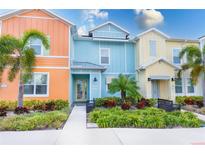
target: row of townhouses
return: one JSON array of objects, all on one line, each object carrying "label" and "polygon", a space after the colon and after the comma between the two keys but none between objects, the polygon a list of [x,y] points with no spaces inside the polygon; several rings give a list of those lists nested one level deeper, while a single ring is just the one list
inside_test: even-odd
[{"label": "row of townhouses", "polygon": [[[189,72],[184,72],[181,78],[177,78],[176,72],[180,69],[180,65],[186,62],[186,60],[180,60],[179,53],[182,48],[188,45],[194,45],[202,47],[204,43],[204,37],[195,40],[179,39],[173,38],[154,28],[148,30],[138,35],[134,39],[130,39],[129,32],[113,22],[107,22],[90,30],[86,36],[79,36],[75,25],[71,22],[47,10],[18,10],[0,16],[0,35],[10,34],[19,37],[27,30],[36,29],[44,33],[48,36],[50,43],[50,50],[45,50],[40,40],[31,40],[29,45],[35,49],[37,59],[36,64],[33,70],[33,79],[24,85],[25,90],[24,99],[38,99],[42,100],[49,99],[67,99],[71,102],[81,102],[95,98],[110,96],[109,92],[109,86],[113,78],[117,78],[119,74],[125,74],[135,78],[140,88],[140,91],[143,96],[149,98],[161,98],[174,100],[176,96],[189,95],[202,95],[202,79],[200,79],[197,85],[193,85],[190,79]],[[0,85],[0,100],[16,100],[18,92],[18,77],[12,82],[7,81],[7,71],[5,71]]]}]

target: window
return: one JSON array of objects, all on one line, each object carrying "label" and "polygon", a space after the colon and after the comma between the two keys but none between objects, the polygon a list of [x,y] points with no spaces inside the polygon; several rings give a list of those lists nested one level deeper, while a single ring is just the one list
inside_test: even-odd
[{"label": "window", "polygon": [[111,76],[113,77],[107,77],[106,80],[106,91],[108,92],[110,88],[110,85],[113,79],[115,79],[115,77]]},{"label": "window", "polygon": [[173,51],[173,64],[181,64],[181,60],[179,56],[181,49],[177,48],[174,48]]},{"label": "window", "polygon": [[194,86],[191,79],[189,77],[187,80],[187,92],[190,93],[194,93]]},{"label": "window", "polygon": [[150,40],[149,44],[150,48],[150,56],[154,56],[155,58],[156,54],[156,41],[154,40]]},{"label": "window", "polygon": [[43,96],[48,95],[48,73],[34,73],[32,77],[33,78],[28,81],[28,82],[24,84],[24,94],[27,95],[39,96]]},{"label": "window", "polygon": [[110,62],[110,49],[106,48],[101,48],[100,51],[100,57],[101,55],[100,60],[101,64],[108,65]]},{"label": "window", "polygon": [[43,51],[42,53],[43,48],[41,40],[37,39],[31,39],[29,42],[29,46],[35,50],[35,54],[38,55],[42,55]]},{"label": "window", "polygon": [[175,81],[175,92],[178,93],[182,93],[183,92],[182,87],[182,79],[181,78],[177,78]]}]

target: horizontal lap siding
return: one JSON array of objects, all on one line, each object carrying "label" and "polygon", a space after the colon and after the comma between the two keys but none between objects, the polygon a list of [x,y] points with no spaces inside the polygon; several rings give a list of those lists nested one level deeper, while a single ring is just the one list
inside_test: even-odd
[{"label": "horizontal lap siding", "polygon": [[[42,68],[35,68],[32,72],[48,72],[50,77],[49,84],[49,97],[33,97],[29,98],[25,97],[25,99],[38,99],[42,100],[49,99],[69,99],[69,75],[70,69],[64,69],[69,67],[69,59],[66,57],[69,57],[69,26],[63,22],[39,10],[32,10],[23,14],[4,20],[3,23],[2,30],[2,34],[9,34],[18,37],[22,36],[23,32],[32,29],[36,29],[44,33],[50,37],[50,51],[48,56],[65,56],[65,58],[45,57],[36,57],[36,66]],[[18,93],[18,74],[14,81],[10,82],[7,80],[7,76],[8,72],[5,71],[2,79],[2,83],[8,86],[5,88],[0,88],[0,100],[16,100]],[[55,66],[55,69],[50,68]],[[46,68],[43,67],[50,67]]]}]

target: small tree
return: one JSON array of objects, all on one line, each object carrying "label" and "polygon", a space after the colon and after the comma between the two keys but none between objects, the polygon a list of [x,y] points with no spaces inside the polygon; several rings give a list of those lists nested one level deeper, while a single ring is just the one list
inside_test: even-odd
[{"label": "small tree", "polygon": [[125,100],[127,95],[129,95],[135,99],[136,98],[140,95],[138,91],[139,87],[137,85],[136,81],[132,78],[129,77],[125,75],[120,74],[118,78],[112,80],[112,81],[109,88],[109,92],[112,94],[117,93],[115,92],[120,92],[121,94],[121,98],[124,103]]},{"label": "small tree", "polygon": [[205,47],[204,45],[202,52],[199,47],[192,45],[191,45],[182,49],[181,53],[180,51],[180,56],[181,60],[184,56],[186,56],[187,62],[180,67],[182,68],[178,73],[179,78],[181,76],[181,72],[186,70],[190,70],[191,71],[190,74],[192,81],[193,84],[195,84],[197,83],[200,76],[201,75],[203,75],[203,85],[202,83],[203,91],[203,97],[204,95],[203,101],[204,107],[205,105]]},{"label": "small tree", "polygon": [[30,30],[25,32],[21,38],[17,38],[13,36],[9,35],[4,35],[0,37],[0,77],[1,77],[5,69],[9,69],[8,78],[9,81],[13,81],[18,73],[19,77],[19,82],[18,101],[18,106],[21,107],[23,106],[24,85],[25,82],[32,78],[32,69],[35,64],[35,53],[34,49],[28,46],[29,41],[32,39],[40,39],[45,48],[48,49],[49,47],[49,42],[46,35],[36,30]]}]

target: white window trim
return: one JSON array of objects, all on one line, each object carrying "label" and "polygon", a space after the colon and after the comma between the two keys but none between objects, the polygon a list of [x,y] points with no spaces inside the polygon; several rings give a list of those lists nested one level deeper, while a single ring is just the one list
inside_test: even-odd
[{"label": "white window trim", "polygon": [[183,48],[172,48],[172,64],[179,66],[182,64],[182,59],[180,59],[180,63],[178,64],[174,63],[174,49],[182,50],[181,49]]},{"label": "white window trim", "polygon": [[[149,41],[149,56],[152,57],[157,57],[157,41],[153,39],[152,39],[150,40]],[[156,55],[155,56],[151,55],[151,51],[150,44],[151,41],[154,41],[156,44],[156,54],[155,52]]]},{"label": "white window trim", "polygon": [[[33,74],[46,74],[47,76],[47,94],[41,94],[43,95],[37,94],[24,94],[24,97],[49,97],[49,87],[50,79],[49,72],[33,72]],[[34,87],[34,93],[35,91],[35,85]]]},{"label": "white window trim", "polygon": [[[110,48],[99,48],[99,63],[102,65],[110,65]],[[108,50],[108,56],[109,60],[108,58],[108,64],[102,64],[101,61],[101,50],[104,49]]]}]

